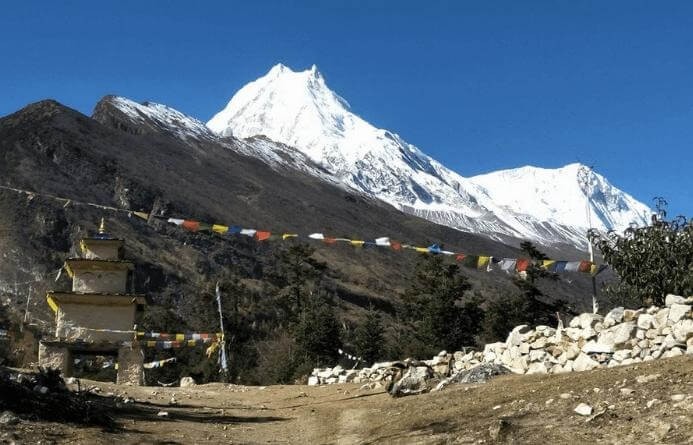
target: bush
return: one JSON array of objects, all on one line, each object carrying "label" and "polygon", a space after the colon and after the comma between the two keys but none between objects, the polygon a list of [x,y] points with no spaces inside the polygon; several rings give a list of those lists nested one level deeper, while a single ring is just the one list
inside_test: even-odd
[{"label": "bush", "polygon": [[656,206],[658,213],[652,217],[652,225],[644,227],[630,227],[621,235],[612,231],[605,235],[592,231],[590,235],[592,242],[599,248],[605,260],[613,269],[620,278],[619,282],[606,287],[606,291],[612,298],[623,301],[634,299],[642,305],[663,305],[666,294],[689,295],[693,294],[693,223],[681,215],[670,222],[666,220],[666,202],[658,197]]}]

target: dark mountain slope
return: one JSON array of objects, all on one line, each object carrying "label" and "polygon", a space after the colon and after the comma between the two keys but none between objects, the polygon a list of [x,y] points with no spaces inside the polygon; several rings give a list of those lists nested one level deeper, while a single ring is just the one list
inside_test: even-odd
[{"label": "dark mountain slope", "polygon": [[[52,101],[41,101],[0,119],[0,184],[123,208],[146,211],[156,209],[163,214],[275,231],[320,232],[342,236],[370,238],[386,236],[422,245],[445,241],[447,249],[501,256],[518,256],[518,250],[482,237],[446,228],[402,213],[384,204],[347,192],[331,184],[287,167],[273,169],[261,161],[241,154],[213,140],[184,141],[156,126],[132,121],[104,100],[96,108],[93,119]],[[40,275],[59,268],[78,238],[94,228],[100,217],[105,216],[112,233],[127,240],[126,255],[138,264],[137,291],[148,293],[163,312],[195,329],[208,329],[214,313],[209,291],[214,278],[232,268],[246,279],[260,281],[280,242],[257,243],[242,237],[223,237],[206,233],[192,234],[162,223],[149,224],[136,218],[92,208],[0,191],[0,250],[4,259],[0,267],[0,291],[14,295],[13,281],[25,282],[34,279],[32,311],[43,320],[51,319],[40,293],[47,287],[60,286]],[[398,291],[405,288],[417,255],[379,250],[354,250],[346,245],[329,247],[310,243],[317,248],[316,256],[328,263],[332,285],[347,316],[358,306],[367,306],[370,299],[389,311]],[[502,273],[469,272],[480,294],[491,295],[514,290]],[[587,281],[582,277],[570,284],[560,281],[552,291],[554,296],[584,301],[588,294]],[[29,288],[20,286],[13,298],[16,305],[23,305]]]}]

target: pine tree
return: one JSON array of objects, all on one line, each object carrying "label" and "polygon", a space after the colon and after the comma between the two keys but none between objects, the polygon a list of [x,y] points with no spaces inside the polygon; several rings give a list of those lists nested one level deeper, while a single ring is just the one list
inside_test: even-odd
[{"label": "pine tree", "polygon": [[371,364],[380,359],[384,351],[384,330],[380,314],[371,306],[369,309],[364,321],[357,327],[354,333],[354,345],[356,350],[356,354],[364,360],[367,364]]},{"label": "pine tree", "polygon": [[304,365],[317,366],[333,365],[339,358],[338,349],[342,347],[341,338],[341,327],[331,305],[326,297],[322,295],[308,295],[294,330],[294,336],[298,349],[297,355]]},{"label": "pine tree", "polygon": [[408,320],[414,331],[409,333],[410,353],[417,355],[429,355],[442,349],[455,350],[474,343],[474,337],[479,329],[483,312],[479,310],[477,301],[469,301],[462,306],[463,296],[471,287],[466,276],[462,275],[457,264],[445,264],[441,256],[424,256],[417,265],[414,280],[404,296],[405,306],[404,318]]}]

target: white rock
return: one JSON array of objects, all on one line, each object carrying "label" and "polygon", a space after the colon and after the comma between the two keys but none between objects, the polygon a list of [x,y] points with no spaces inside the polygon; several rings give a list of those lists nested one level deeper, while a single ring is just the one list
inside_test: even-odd
[{"label": "white rock", "polygon": [[158,417],[168,417],[169,415],[169,413],[165,411],[159,411],[157,414]]},{"label": "white rock", "polygon": [[667,325],[667,321],[669,316],[669,312],[670,312],[669,308],[664,308],[655,313],[654,316],[653,327],[657,329],[663,328]]},{"label": "white rock", "polygon": [[686,397],[685,394],[676,394],[670,396],[670,399],[675,402],[683,401]]},{"label": "white rock", "polygon": [[310,376],[308,379],[308,385],[311,386],[315,386],[319,384],[319,378],[316,376]]},{"label": "white rock", "polygon": [[676,304],[672,304],[669,310],[668,319],[670,322],[675,323],[684,318],[691,310],[691,305],[682,304],[678,304],[674,303]]},{"label": "white rock", "polygon": [[591,406],[584,403],[580,403],[573,411],[582,416],[588,416],[592,414],[592,408]]},{"label": "white rock", "polygon": [[635,392],[633,389],[629,388],[621,388],[620,391],[621,394],[624,395],[630,395]]},{"label": "white rock", "polygon": [[687,347],[686,354],[691,355],[689,354],[693,354],[693,337],[692,337],[687,340]]},{"label": "white rock", "polygon": [[506,347],[515,346],[519,346],[523,342],[531,335],[531,328],[526,325],[519,325],[514,328],[508,336],[506,343]]},{"label": "white rock", "polygon": [[686,298],[672,294],[668,294],[665,298],[665,306],[669,307],[670,306],[674,304],[683,304],[687,302]]},{"label": "white rock", "polygon": [[519,352],[522,354],[528,354],[530,350],[530,344],[526,343],[522,343],[519,347]]},{"label": "white rock", "polygon": [[580,353],[573,363],[573,367],[574,371],[579,371],[577,372],[589,370],[599,367],[599,363],[593,360],[587,355],[583,353]]},{"label": "white rock", "polygon": [[529,362],[542,362],[546,359],[548,355],[545,351],[541,350],[531,350],[529,354]]},{"label": "white rock", "polygon": [[590,353],[611,353],[615,351],[613,345],[601,344],[593,340],[591,340],[586,343],[581,347],[582,352],[589,354]]},{"label": "white rock", "polygon": [[676,323],[672,325],[672,332],[674,339],[678,341],[683,343],[687,342],[688,338],[693,337],[693,319],[687,318]]},{"label": "white rock", "polygon": [[180,387],[189,387],[196,386],[196,384],[193,378],[191,377],[182,377],[180,380]]},{"label": "white rock", "polygon": [[641,340],[645,338],[645,335],[646,331],[641,329],[638,329],[636,332],[635,337],[636,339]]},{"label": "white rock", "polygon": [[538,362],[536,363],[531,363],[528,368],[526,373],[529,374],[547,374],[548,372],[547,368],[543,362]]},{"label": "white rock", "polygon": [[642,309],[633,310],[627,309],[625,310],[624,311],[623,320],[624,322],[628,322],[637,320],[638,316],[643,312]]},{"label": "white rock", "polygon": [[530,344],[530,348],[533,349],[541,349],[545,348],[547,344],[547,340],[546,337],[541,336],[543,337],[540,337]]},{"label": "white rock", "polygon": [[326,379],[332,376],[332,369],[330,368],[326,368],[321,370],[316,375],[322,379]]},{"label": "white rock", "polygon": [[662,354],[662,358],[669,358],[684,355],[683,351],[680,347],[675,347],[667,351]]},{"label": "white rock", "polygon": [[645,313],[641,314],[640,314],[637,320],[637,326],[639,329],[646,330],[651,328],[654,318],[651,314]]},{"label": "white rock", "polygon": [[604,318],[603,324],[604,328],[608,328],[613,326],[623,321],[624,309],[623,307],[618,307],[611,310]]},{"label": "white rock", "polygon": [[597,343],[608,345],[615,347],[622,345],[632,338],[633,334],[636,329],[636,326],[634,322],[625,322],[604,330],[600,333],[597,339]]}]

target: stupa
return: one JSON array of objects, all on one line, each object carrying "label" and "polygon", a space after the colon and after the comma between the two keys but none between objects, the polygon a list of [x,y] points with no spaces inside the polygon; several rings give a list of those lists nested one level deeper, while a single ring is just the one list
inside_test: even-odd
[{"label": "stupa", "polygon": [[[139,385],[143,384],[143,354],[134,336],[136,311],[146,303],[144,296],[128,293],[128,280],[134,269],[133,263],[122,258],[124,240],[112,238],[107,232],[102,218],[98,232],[94,237],[81,239],[80,244],[81,257],[65,260],[64,269],[72,280],[72,290],[67,292],[49,291],[46,297],[48,304],[54,312],[56,328],[54,338],[42,340],[39,345],[39,366],[61,369],[64,378],[72,376],[73,356],[77,354],[92,355],[108,355],[116,358],[117,368],[117,383],[127,383]],[[134,291],[134,286],[130,286],[130,292]]]}]

